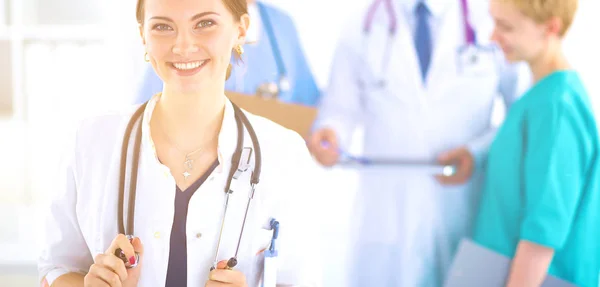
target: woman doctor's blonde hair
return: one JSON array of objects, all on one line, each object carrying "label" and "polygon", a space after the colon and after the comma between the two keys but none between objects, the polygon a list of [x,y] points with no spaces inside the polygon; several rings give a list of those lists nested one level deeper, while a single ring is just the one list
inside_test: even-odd
[{"label": "woman doctor's blonde hair", "polygon": [[562,24],[559,36],[564,36],[572,24],[574,18],[578,7],[578,0],[498,0],[501,1],[511,3],[516,7],[526,16],[532,19],[539,24],[547,21],[555,17],[559,19]]}]

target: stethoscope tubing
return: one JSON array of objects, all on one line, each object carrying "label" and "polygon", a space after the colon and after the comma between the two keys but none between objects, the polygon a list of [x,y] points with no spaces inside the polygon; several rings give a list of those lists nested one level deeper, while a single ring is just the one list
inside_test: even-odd
[{"label": "stethoscope tubing", "polygon": [[[135,201],[138,175],[139,161],[141,146],[143,114],[148,103],[144,103],[133,114],[126,127],[121,150],[118,208],[118,232],[125,235],[129,238],[133,238],[134,230]],[[253,146],[255,159],[254,166],[250,180],[251,189],[245,211],[241,229],[236,248],[235,255],[228,260],[227,268],[230,269],[237,265],[237,258],[245,227],[247,217],[251,202],[254,196],[256,185],[259,183],[262,164],[261,158],[261,148],[256,133],[247,117],[239,107],[232,103],[238,132],[236,150],[232,157],[232,165],[227,180],[224,191],[226,196],[223,213],[221,220],[220,230],[212,270],[216,267],[218,257],[225,224],[230,197],[233,192],[231,188],[231,184],[235,174],[239,169],[243,147],[244,133],[244,126],[251,138]],[[130,141],[134,126],[138,122],[138,127],[134,143],[133,158],[133,162],[131,168],[131,176],[129,184],[129,193],[127,226],[124,225],[124,211],[125,181],[127,169],[127,161]],[[116,250],[115,254],[120,254],[120,250]]]}]

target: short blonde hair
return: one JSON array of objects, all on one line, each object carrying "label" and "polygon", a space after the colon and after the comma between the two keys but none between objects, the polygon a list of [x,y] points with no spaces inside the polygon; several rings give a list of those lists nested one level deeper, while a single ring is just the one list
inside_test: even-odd
[{"label": "short blonde hair", "polygon": [[559,36],[564,36],[570,27],[575,16],[578,6],[578,0],[504,0],[513,4],[524,14],[538,23],[542,23],[554,17],[561,19],[563,25],[561,31],[559,32]]}]

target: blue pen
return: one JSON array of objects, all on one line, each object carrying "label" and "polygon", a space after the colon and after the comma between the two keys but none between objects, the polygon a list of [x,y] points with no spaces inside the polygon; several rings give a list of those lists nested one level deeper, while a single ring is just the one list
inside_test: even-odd
[{"label": "blue pen", "polygon": [[271,242],[269,249],[265,252],[265,256],[270,257],[278,256],[277,255],[277,251],[275,246],[276,242],[277,237],[278,238],[279,227],[279,223],[276,219],[271,219],[270,224],[270,226],[273,231]]}]

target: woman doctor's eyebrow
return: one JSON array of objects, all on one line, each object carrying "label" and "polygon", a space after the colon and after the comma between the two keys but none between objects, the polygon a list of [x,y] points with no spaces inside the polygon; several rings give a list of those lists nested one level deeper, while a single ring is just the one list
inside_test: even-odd
[{"label": "woman doctor's eyebrow", "polygon": [[[195,15],[190,19],[190,21],[194,21],[208,15],[214,15],[219,16],[221,15],[215,12],[203,12]],[[149,19],[150,20],[162,20],[172,22],[174,22],[171,18],[163,16],[154,16]]]}]

